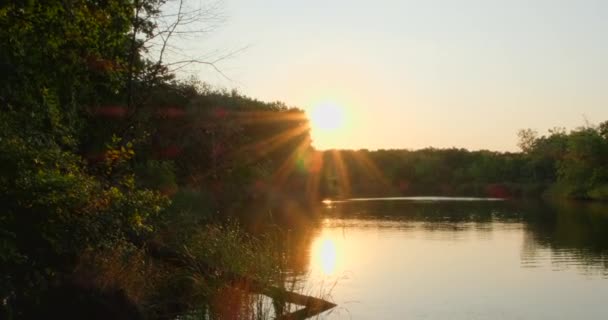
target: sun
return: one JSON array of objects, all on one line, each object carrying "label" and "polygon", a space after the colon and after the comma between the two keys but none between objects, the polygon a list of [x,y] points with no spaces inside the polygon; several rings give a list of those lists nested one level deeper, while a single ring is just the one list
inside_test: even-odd
[{"label": "sun", "polygon": [[316,105],[312,108],[309,114],[309,119],[313,130],[328,132],[336,131],[340,129],[344,126],[344,109],[337,104],[329,102],[325,102]]}]

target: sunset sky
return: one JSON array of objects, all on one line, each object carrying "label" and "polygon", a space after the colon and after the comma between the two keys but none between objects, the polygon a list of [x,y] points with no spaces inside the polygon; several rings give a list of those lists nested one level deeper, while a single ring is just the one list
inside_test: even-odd
[{"label": "sunset sky", "polygon": [[179,44],[194,54],[220,54],[248,47],[229,59],[221,61],[218,65],[231,80],[227,80],[209,68],[195,70],[201,79],[220,86],[239,89],[244,94],[266,101],[278,100],[311,111],[315,106],[329,104],[344,109],[341,128],[323,133],[313,132],[314,146],[321,148],[384,148],[463,147],[471,149],[516,150],[517,130],[530,127],[541,132],[556,126],[572,128],[585,124],[586,119],[592,123],[608,120],[608,1],[574,0],[486,0],[364,1],[342,0],[277,1],[223,0],[220,7],[226,21],[200,40]]}]

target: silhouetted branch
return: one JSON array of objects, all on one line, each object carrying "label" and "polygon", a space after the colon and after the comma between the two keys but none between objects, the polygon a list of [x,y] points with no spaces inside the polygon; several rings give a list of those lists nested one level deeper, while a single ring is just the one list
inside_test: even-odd
[{"label": "silhouetted branch", "polygon": [[278,315],[276,319],[285,320],[294,320],[310,318],[338,306],[326,300],[289,291],[283,288],[266,284],[254,279],[226,270],[220,270],[212,266],[201,261],[191,254],[187,250],[183,253],[176,251],[173,249],[154,242],[147,242],[140,238],[135,237],[132,242],[139,246],[145,248],[152,257],[179,267],[186,267],[193,268],[204,275],[210,275],[219,276],[224,280],[236,284],[240,288],[247,290],[250,292],[264,295],[279,303],[290,303],[305,307],[304,308],[288,314],[282,315]]},{"label": "silhouetted branch", "polygon": [[243,51],[249,47],[243,47],[243,48],[233,51],[212,61],[208,61],[200,59],[189,59],[178,61],[173,62],[165,64],[166,67],[177,66],[177,67],[170,70],[176,71],[181,69],[189,65],[194,64],[198,64],[207,65],[211,67],[226,79],[232,81],[217,65],[221,61],[228,59]]},{"label": "silhouetted branch", "polygon": [[162,62],[163,56],[169,40],[176,29],[180,24],[182,21],[183,17],[182,13],[183,5],[183,0],[180,0],[179,5],[179,7],[175,22],[170,27],[166,37],[164,37],[161,33],[161,37],[163,41],[162,48],[161,48],[157,64],[162,64]]}]

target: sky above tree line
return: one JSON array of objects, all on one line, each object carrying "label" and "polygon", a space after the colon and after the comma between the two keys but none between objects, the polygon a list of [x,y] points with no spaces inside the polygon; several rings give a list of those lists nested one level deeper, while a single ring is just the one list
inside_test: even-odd
[{"label": "sky above tree line", "polygon": [[181,39],[179,44],[194,55],[216,55],[239,51],[234,55],[217,63],[229,80],[211,69],[202,67],[189,70],[206,82],[228,88],[236,88],[244,94],[266,101],[279,100],[330,120],[313,123],[313,144],[319,148],[391,148],[458,147],[507,151],[517,151],[517,130],[529,127],[543,133],[552,126],[571,128],[608,119],[608,1],[576,0],[496,0],[356,1],[350,0],[266,1],[225,0],[218,5],[224,20],[211,32],[199,39]]}]

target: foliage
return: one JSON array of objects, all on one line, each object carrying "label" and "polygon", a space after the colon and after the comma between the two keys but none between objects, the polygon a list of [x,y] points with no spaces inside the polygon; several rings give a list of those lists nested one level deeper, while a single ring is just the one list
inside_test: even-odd
[{"label": "foliage", "polygon": [[575,198],[602,198],[601,193],[598,188],[591,196],[591,191],[604,185],[608,180],[608,140],[602,133],[602,128],[606,126],[605,122],[596,127],[583,127],[572,130],[569,134],[563,131],[552,131],[549,136],[539,138],[536,143],[535,153],[551,159],[549,163],[552,168],[544,168],[545,172],[553,169],[553,182],[562,186],[562,195]]},{"label": "foliage", "polygon": [[[361,150],[330,150],[322,153],[324,168],[321,174],[323,196],[336,197],[394,195],[443,195],[509,197],[537,197],[543,194],[554,197],[606,199],[604,189],[608,179],[608,140],[605,134],[608,121],[594,127],[583,127],[567,132],[562,128],[549,129],[549,134],[540,136],[532,130],[523,130],[519,133],[521,153],[503,153],[487,151],[470,151],[463,149],[435,149],[431,148],[414,151],[406,150],[379,150],[375,151]],[[341,159],[338,163],[335,156]]]},{"label": "foliage", "polygon": [[[3,151],[0,157],[2,176],[0,180],[0,200],[3,204],[3,217],[0,227],[4,249],[2,253],[3,266],[13,271],[9,275],[5,272],[2,287],[4,295],[19,286],[35,288],[52,279],[59,273],[69,271],[81,251],[112,247],[115,243],[129,238],[133,235],[147,233],[153,228],[148,222],[150,218],[156,216],[166,204],[166,199],[159,194],[148,190],[135,188],[132,175],[112,175],[110,180],[108,176],[94,176],[87,172],[84,161],[78,156],[55,145],[32,147],[25,139],[5,128],[0,137],[0,146]],[[114,172],[120,162],[114,161],[106,166],[106,172]]]},{"label": "foliage", "polygon": [[[532,192],[532,185],[537,182],[531,180],[525,171],[525,163],[523,154],[482,151],[470,151],[463,149],[428,149],[414,151],[404,150],[352,151],[327,151],[324,155],[324,163],[329,164],[320,176],[326,187],[327,196],[333,195],[330,190],[332,185],[339,189],[344,187],[343,181],[347,176],[350,196],[407,195],[497,196],[495,197],[514,196]],[[345,172],[341,174],[332,165],[335,152],[340,154]]]},{"label": "foliage", "polygon": [[[147,299],[152,289],[142,285],[142,276],[166,270],[176,271],[176,267],[151,256],[150,242],[181,254],[186,243],[190,251],[212,260],[218,267],[257,274],[253,267],[266,265],[261,257],[272,253],[239,230],[205,226],[249,200],[254,194],[263,194],[274,169],[290,158],[295,149],[309,142],[306,121],[302,112],[279,103],[266,103],[232,92],[211,89],[195,82],[175,82],[166,65],[149,59],[158,39],[167,40],[168,34],[158,26],[164,0],[52,1],[4,1],[0,6],[0,198],[2,205],[0,220],[0,291],[1,309],[19,319],[27,309],[39,309],[53,299],[53,291],[66,286],[71,295],[92,294],[92,299],[105,299],[112,290],[122,290],[133,303],[155,304]],[[153,295],[158,301],[178,295],[175,291],[164,291],[165,297]],[[86,284],[84,290],[70,285],[80,277]],[[284,139],[276,139],[295,128],[304,128]],[[159,287],[172,287],[162,281],[173,280],[160,276]],[[200,230],[207,230],[203,240]],[[199,274],[203,279],[212,275]]]}]

